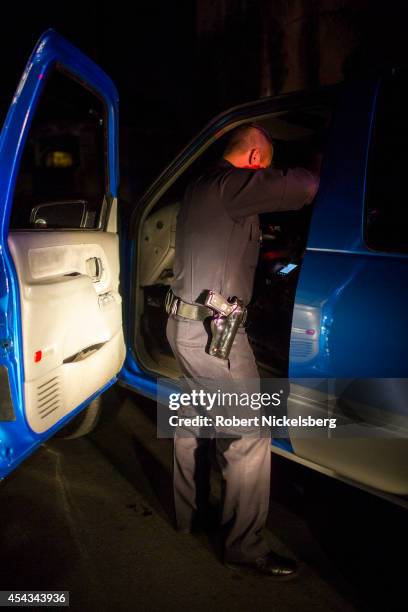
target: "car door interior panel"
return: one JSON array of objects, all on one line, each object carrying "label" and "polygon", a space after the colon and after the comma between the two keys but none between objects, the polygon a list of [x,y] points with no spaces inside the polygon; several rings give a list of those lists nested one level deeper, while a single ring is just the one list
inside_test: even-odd
[{"label": "car door interior panel", "polygon": [[30,427],[38,433],[45,431],[111,380],[120,370],[125,354],[122,326],[122,300],[118,291],[119,271],[118,235],[105,232],[51,232],[34,230],[25,232],[10,232],[8,242],[13,261],[18,274],[20,294],[24,361],[24,390],[26,414]]}]

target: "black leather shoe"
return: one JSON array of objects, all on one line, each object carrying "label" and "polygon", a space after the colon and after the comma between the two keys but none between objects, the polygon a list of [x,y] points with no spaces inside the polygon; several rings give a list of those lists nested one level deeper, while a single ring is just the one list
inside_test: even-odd
[{"label": "black leather shoe", "polygon": [[266,576],[279,580],[288,580],[295,577],[298,572],[298,568],[297,564],[294,560],[281,556],[271,551],[265,556],[259,558],[252,562],[244,563],[234,563],[228,562],[226,563],[227,567],[235,570],[239,570]]}]

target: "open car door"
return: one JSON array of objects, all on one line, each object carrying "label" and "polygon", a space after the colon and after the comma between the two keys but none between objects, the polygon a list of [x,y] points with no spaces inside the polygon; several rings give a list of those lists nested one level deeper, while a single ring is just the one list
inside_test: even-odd
[{"label": "open car door", "polygon": [[54,31],[49,30],[40,39],[29,60],[8,113],[0,138],[0,216],[1,220],[0,283],[0,369],[1,382],[0,423],[0,477],[4,477],[34,449],[115,381],[125,356],[125,344],[123,339],[121,298],[119,294],[119,243],[116,227],[118,173],[117,120],[118,95],[113,84],[100,68]]}]

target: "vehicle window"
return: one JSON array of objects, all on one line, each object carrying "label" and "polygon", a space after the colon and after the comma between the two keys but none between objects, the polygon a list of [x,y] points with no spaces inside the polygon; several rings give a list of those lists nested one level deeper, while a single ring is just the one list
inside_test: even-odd
[{"label": "vehicle window", "polygon": [[[331,109],[326,106],[314,106],[309,108],[300,108],[295,111],[276,113],[268,117],[252,121],[266,128],[272,136],[274,149],[273,167],[286,171],[288,167],[300,166],[309,167],[311,159],[316,152],[324,152],[327,128],[331,117]],[[181,175],[167,190],[159,202],[155,204],[155,210],[175,200],[180,200],[190,181],[196,179],[200,173],[221,159],[230,135],[228,131],[218,137]]]},{"label": "vehicle window", "polygon": [[408,157],[407,149],[408,127],[408,117],[406,111],[406,103],[408,90],[406,77],[396,73],[382,81],[380,88],[377,103],[373,135],[370,150],[367,183],[365,234],[366,243],[372,249],[379,251],[408,252],[408,234],[407,230],[408,214],[408,198],[406,186],[406,177]]},{"label": "vehicle window", "polygon": [[105,107],[101,99],[94,93],[62,71],[56,69],[49,77],[34,116],[22,157],[16,185],[10,227],[14,229],[95,229],[101,226],[102,205],[106,191],[106,160]]}]

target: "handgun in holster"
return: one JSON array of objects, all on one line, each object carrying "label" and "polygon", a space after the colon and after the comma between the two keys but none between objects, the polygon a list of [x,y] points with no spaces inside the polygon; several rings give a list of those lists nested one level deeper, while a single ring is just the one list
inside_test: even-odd
[{"label": "handgun in holster", "polygon": [[211,308],[214,312],[211,322],[211,329],[212,337],[208,353],[213,356],[226,360],[229,358],[230,351],[239,326],[245,324],[247,314],[247,310],[242,301],[235,297],[226,299],[220,294],[209,290],[205,300],[205,305]]}]

